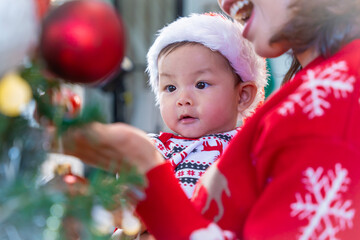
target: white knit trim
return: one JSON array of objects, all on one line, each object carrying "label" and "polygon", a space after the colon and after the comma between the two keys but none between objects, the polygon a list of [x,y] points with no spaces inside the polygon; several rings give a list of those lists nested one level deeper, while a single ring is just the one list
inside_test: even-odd
[{"label": "white knit trim", "polygon": [[214,51],[219,51],[222,55],[228,59],[231,65],[244,82],[250,81],[254,81],[258,89],[258,91],[254,101],[249,108],[242,113],[242,117],[249,116],[264,98],[264,94],[263,90],[267,82],[266,63],[264,59],[256,54],[251,43],[242,37],[243,26],[239,23],[231,20],[224,16],[219,14],[217,16],[201,14],[193,14],[188,17],[182,17],[166,26],[158,32],[157,37],[155,41],[149,50],[147,56],[147,72],[149,76],[149,82],[152,89],[156,96],[157,103],[159,102],[158,89],[158,56],[161,50],[172,43],[185,41],[196,42],[200,43]]}]

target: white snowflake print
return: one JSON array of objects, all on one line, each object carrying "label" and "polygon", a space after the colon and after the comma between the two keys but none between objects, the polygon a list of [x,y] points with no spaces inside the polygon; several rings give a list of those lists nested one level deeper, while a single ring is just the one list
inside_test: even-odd
[{"label": "white snowflake print", "polygon": [[210,240],[225,240],[236,239],[235,235],[232,232],[228,231],[224,231],[217,225],[213,223],[210,223],[207,228],[200,229],[193,231],[190,237],[190,240],[205,240],[203,239]]},{"label": "white snowflake print", "polygon": [[336,98],[344,98],[353,91],[353,84],[355,81],[355,77],[347,74],[348,67],[345,61],[341,61],[330,64],[326,69],[320,68],[312,70],[308,70],[303,78],[304,81],[295,93],[291,94],[279,109],[279,113],[284,116],[293,114],[295,110],[295,106],[299,105],[307,116],[310,119],[324,115],[325,110],[331,107],[330,103],[326,99],[329,94],[333,93]]},{"label": "white snowflake print", "polygon": [[291,214],[292,217],[298,216],[299,219],[308,219],[308,225],[300,229],[301,233],[299,239],[303,240],[312,239],[326,239],[335,240],[337,232],[353,227],[353,218],[355,213],[355,209],[350,209],[352,202],[351,200],[342,201],[341,194],[347,191],[347,186],[351,180],[347,177],[348,171],[339,164],[336,164],[335,171],[329,170],[325,175],[324,170],[321,166],[315,170],[313,168],[309,168],[304,172],[305,176],[303,180],[306,189],[308,192],[303,198],[300,193],[296,193],[296,202],[291,204],[292,213]]}]

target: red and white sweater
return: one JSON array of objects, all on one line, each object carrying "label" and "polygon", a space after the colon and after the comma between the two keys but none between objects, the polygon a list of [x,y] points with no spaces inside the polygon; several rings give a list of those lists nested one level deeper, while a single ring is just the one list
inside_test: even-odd
[{"label": "red and white sweater", "polygon": [[151,233],[158,239],[191,239],[195,240],[212,239],[331,239],[351,240],[360,238],[360,40],[354,40],[329,59],[317,58],[302,70],[275,94],[247,121],[242,129],[234,138],[220,159],[208,169],[197,185],[192,204],[179,187],[169,163],[161,165],[149,171],[147,175],[149,185],[146,191],[146,199],[138,204],[137,210]]},{"label": "red and white sweater", "polygon": [[153,141],[155,146],[165,159],[170,162],[174,169],[174,173],[182,188],[185,192],[188,198],[191,198],[193,194],[195,186],[200,177],[205,173],[205,170],[215,162],[223,152],[231,140],[236,134],[238,130],[234,130],[222,133],[211,134],[195,139],[186,138],[169,133],[162,132],[159,134],[147,134]]}]

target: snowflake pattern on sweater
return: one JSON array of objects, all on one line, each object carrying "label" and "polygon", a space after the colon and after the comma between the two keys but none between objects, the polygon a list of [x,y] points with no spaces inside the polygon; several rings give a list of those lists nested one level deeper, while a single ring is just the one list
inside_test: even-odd
[{"label": "snowflake pattern on sweater", "polygon": [[170,161],[174,169],[175,175],[188,198],[191,198],[193,194],[195,186],[200,177],[204,174],[205,170],[215,162],[223,152],[231,140],[240,129],[236,129],[228,132],[207,135],[197,139],[190,139],[177,136],[171,133],[149,134],[147,135],[154,140],[153,141],[156,147],[166,160]]},{"label": "snowflake pattern on sweater", "polygon": [[[347,185],[351,182],[348,176],[348,171],[339,164],[336,164],[335,171],[330,170],[324,175],[324,170],[321,166],[315,170],[312,168],[308,168],[304,174],[305,176],[303,181],[308,192],[302,199],[300,192],[296,194],[296,202],[291,204],[292,213],[291,214],[292,217],[298,216],[299,219],[308,219],[308,226],[300,228],[302,233],[299,239],[336,239],[336,235],[339,231],[354,227],[353,226],[353,218],[355,214],[355,210],[351,208],[352,202],[351,200],[342,201],[341,194],[347,191]],[[334,224],[330,219],[335,219],[338,224]]]},{"label": "snowflake pattern on sweater", "polygon": [[287,101],[284,102],[281,108],[279,108],[279,113],[284,116],[295,114],[295,105],[299,105],[308,117],[310,119],[324,115],[325,109],[330,109],[331,105],[327,98],[332,92],[336,98],[345,98],[348,94],[352,92],[354,88],[353,85],[356,77],[347,75],[348,68],[347,64],[344,60],[339,62],[331,63],[327,68],[319,67],[315,69],[311,69],[307,71],[303,78],[304,81],[297,91],[289,96]]}]

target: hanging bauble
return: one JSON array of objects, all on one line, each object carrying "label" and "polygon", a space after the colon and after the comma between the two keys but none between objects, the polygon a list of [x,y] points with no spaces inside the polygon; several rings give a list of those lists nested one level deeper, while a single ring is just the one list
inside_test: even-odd
[{"label": "hanging bauble", "polygon": [[82,102],[80,96],[77,94],[71,89],[67,87],[62,87],[58,90],[54,90],[52,93],[52,100],[53,104],[62,108],[64,113],[65,118],[70,118],[70,119],[75,117],[80,113]]},{"label": "hanging bauble", "polygon": [[68,82],[75,83],[95,83],[100,82],[120,69],[121,62],[124,56],[125,44],[124,28],[121,20],[112,5],[102,0],[74,0],[63,4],[50,11],[44,21],[40,42],[40,52],[49,70],[56,75]]},{"label": "hanging bauble", "polygon": [[[54,169],[54,175],[52,179],[46,183],[48,187],[52,187],[65,193],[69,194],[69,196],[85,195],[88,194],[89,190],[89,183],[87,179],[81,176],[72,173],[71,168],[71,164],[69,163],[59,163]],[[64,155],[64,159],[68,156]]]},{"label": "hanging bauble", "polygon": [[0,27],[1,31],[0,38],[0,77],[7,72],[21,65],[24,57],[36,46],[38,38],[38,23],[34,1],[24,0],[0,0]]},{"label": "hanging bauble", "polygon": [[4,76],[0,81],[0,113],[10,117],[15,117],[19,115],[25,108],[31,99],[32,97],[32,93],[31,88],[27,82],[22,78],[18,75],[14,73],[9,73]]}]

